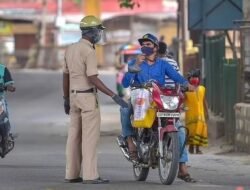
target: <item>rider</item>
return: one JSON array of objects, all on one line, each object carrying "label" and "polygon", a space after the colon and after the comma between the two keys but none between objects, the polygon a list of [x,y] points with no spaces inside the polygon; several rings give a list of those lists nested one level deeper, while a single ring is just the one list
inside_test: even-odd
[{"label": "rider", "polygon": [[[182,123],[179,120],[176,124],[178,129],[179,143],[181,155],[179,161],[179,167],[178,178],[179,178],[187,182],[195,182],[195,181],[190,175],[187,168],[186,163],[188,160],[188,152],[186,146],[185,147],[186,132],[184,128]],[[161,41],[159,43],[159,51],[158,49],[159,57],[164,60],[165,60],[178,72],[180,72],[178,64],[174,59],[169,56],[168,55],[168,51],[167,44]],[[167,76],[165,76],[165,86],[172,87],[174,87],[176,83]]]},{"label": "rider", "polygon": [[[5,118],[1,118],[3,121],[4,127],[1,126],[1,130],[3,130],[2,132],[6,138],[8,138],[10,133],[10,126],[11,128],[9,121],[8,115],[7,102],[5,98],[5,91],[7,91],[14,92],[15,90],[14,82],[12,79],[10,71],[4,66],[6,65],[0,64],[0,96],[3,100],[4,105],[3,106],[5,110],[3,110],[6,115],[4,116],[1,113],[1,117],[3,117]],[[7,150],[5,146],[5,151]]]},{"label": "rider", "polygon": [[[190,90],[194,90],[194,87],[188,83],[188,81],[172,68],[172,66],[166,61],[162,59],[158,58],[158,52],[159,44],[158,40],[154,35],[150,34],[146,34],[141,38],[137,40],[140,42],[142,54],[137,56],[137,58],[132,60],[128,63],[130,72],[125,73],[122,83],[125,88],[130,86],[132,84],[142,84],[150,80],[154,80],[158,82],[159,85],[164,86],[165,82],[165,76],[167,75],[176,82],[188,87]],[[133,141],[134,132],[131,124],[130,117],[132,110],[131,106],[128,108],[120,108],[121,113],[122,135],[126,139],[128,146],[130,159],[135,161],[138,159],[137,154],[136,147]],[[132,73],[131,70],[137,70],[137,73]]]}]

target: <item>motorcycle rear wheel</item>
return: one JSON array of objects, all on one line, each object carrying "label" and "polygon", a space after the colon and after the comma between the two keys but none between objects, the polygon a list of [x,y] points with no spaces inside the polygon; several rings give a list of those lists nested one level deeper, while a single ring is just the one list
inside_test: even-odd
[{"label": "motorcycle rear wheel", "polygon": [[163,158],[159,158],[158,162],[158,166],[159,176],[162,184],[169,185],[171,185],[174,181],[176,177],[178,169],[179,161],[179,143],[178,136],[177,132],[173,132],[165,135],[163,141]]},{"label": "motorcycle rear wheel", "polygon": [[134,177],[136,181],[145,181],[147,178],[149,172],[149,168],[147,168],[141,167],[137,165],[133,165],[133,169]]}]

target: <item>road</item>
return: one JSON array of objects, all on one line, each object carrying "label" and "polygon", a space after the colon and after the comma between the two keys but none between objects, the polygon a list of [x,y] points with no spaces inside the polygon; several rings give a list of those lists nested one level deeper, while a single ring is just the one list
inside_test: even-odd
[{"label": "road", "polygon": [[[8,94],[8,98],[11,118],[11,122],[14,127],[14,131],[19,135],[16,141],[16,147],[10,154],[0,161],[0,190],[66,190],[95,189],[100,188],[104,190],[115,189],[123,190],[130,189],[135,189],[152,190],[152,189],[187,190],[250,190],[250,156],[245,154],[231,153],[230,152],[222,154],[218,146],[212,146],[206,149],[204,155],[190,155],[189,170],[192,176],[199,181],[194,184],[188,184],[178,179],[170,186],[162,186],[158,177],[157,170],[151,170],[146,182],[136,182],[133,178],[131,164],[125,160],[116,144],[115,139],[120,130],[119,123],[118,106],[114,104],[111,99],[100,94],[102,117],[102,135],[98,150],[100,175],[111,180],[111,184],[99,185],[67,184],[63,182],[65,166],[65,148],[67,127],[69,118],[63,113],[62,99],[61,78],[60,72],[44,71],[23,71],[13,73],[13,78],[16,80],[17,90],[16,94]],[[114,75],[105,73],[100,77],[114,90]]]}]

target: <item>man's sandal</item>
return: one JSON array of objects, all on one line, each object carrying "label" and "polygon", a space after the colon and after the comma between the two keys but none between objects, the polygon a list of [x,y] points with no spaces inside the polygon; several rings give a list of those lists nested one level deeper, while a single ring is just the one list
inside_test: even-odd
[{"label": "man's sandal", "polygon": [[188,183],[194,183],[198,182],[189,175],[191,174],[186,174],[184,175],[178,175],[177,177],[182,180]]}]

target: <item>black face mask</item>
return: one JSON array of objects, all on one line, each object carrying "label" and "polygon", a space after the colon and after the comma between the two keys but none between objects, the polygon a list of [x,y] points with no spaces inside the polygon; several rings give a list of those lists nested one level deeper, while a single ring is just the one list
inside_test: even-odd
[{"label": "black face mask", "polygon": [[143,46],[141,49],[141,52],[147,56],[148,56],[154,53],[154,48],[148,47]]},{"label": "black face mask", "polygon": [[87,31],[85,30],[82,31],[82,35],[87,37],[90,41],[92,44],[96,44],[97,43],[101,40],[102,34],[102,30],[97,28],[94,28]]}]

